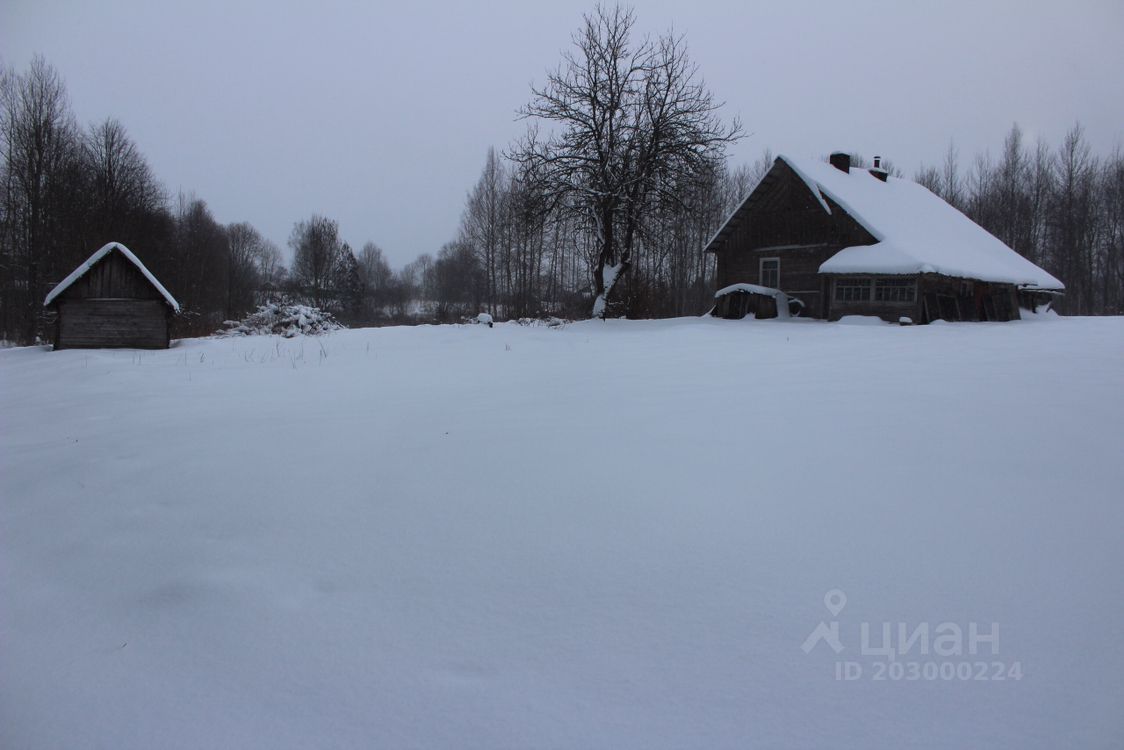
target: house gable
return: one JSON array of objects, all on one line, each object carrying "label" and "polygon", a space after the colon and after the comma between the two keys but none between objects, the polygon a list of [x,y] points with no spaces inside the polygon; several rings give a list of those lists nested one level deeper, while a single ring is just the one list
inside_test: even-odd
[{"label": "house gable", "polygon": [[98,250],[53,289],[44,300],[44,306],[50,306],[64,296],[72,299],[105,298],[161,299],[175,312],[180,311],[179,303],[133,253],[121,243],[110,242]]},{"label": "house gable", "polygon": [[873,243],[877,239],[835,202],[813,191],[808,183],[783,158],[778,158],[772,167],[710,242],[707,249],[718,256],[718,287],[737,283],[768,284],[775,283],[786,292],[800,299],[810,315],[819,316],[824,313],[824,285],[819,273],[821,264],[846,246]]}]

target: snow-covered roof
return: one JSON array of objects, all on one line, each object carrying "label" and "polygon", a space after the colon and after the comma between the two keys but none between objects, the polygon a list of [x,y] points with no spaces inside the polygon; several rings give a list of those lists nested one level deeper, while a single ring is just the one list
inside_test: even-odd
[{"label": "snow-covered roof", "polygon": [[44,300],[44,306],[50,305],[53,300],[89,271],[96,264],[111,252],[115,250],[132,263],[160,293],[164,299],[176,312],[180,311],[179,303],[132,252],[122,244],[117,242],[109,242],[94,253],[51,291]]},{"label": "snow-covered roof", "polygon": [[877,244],[844,248],[820,266],[820,273],[861,273],[902,274],[933,273],[1052,290],[1064,289],[1062,282],[1020,255],[928,189],[910,180],[890,177],[884,182],[865,169],[855,167],[846,173],[823,161],[780,156],[782,160],[804,181],[825,210],[831,210],[824,197],[834,202],[878,240]]},{"label": "snow-covered roof", "polygon": [[716,299],[725,295],[737,292],[742,292],[774,297],[778,295],[787,296],[782,290],[748,283],[736,283],[718,290],[714,295]]}]

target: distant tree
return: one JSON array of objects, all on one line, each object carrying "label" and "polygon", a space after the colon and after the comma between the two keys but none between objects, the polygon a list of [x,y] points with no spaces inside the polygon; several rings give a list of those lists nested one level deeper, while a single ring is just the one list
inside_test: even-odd
[{"label": "distant tree", "polygon": [[435,298],[437,305],[437,312],[439,320],[447,320],[462,316],[479,312],[486,282],[483,270],[476,255],[470,247],[463,243],[455,242],[446,244],[440,252],[434,264]]},{"label": "distant tree", "polygon": [[490,313],[496,314],[501,285],[500,272],[502,245],[505,232],[510,228],[504,226],[509,217],[505,214],[506,178],[504,167],[494,148],[489,148],[483,170],[476,184],[470,193],[462,216],[460,240],[476,254],[483,271],[485,282],[483,295],[485,305]]},{"label": "distant tree", "polygon": [[280,249],[271,240],[263,239],[257,258],[257,274],[262,287],[277,290],[286,282],[287,270],[283,263]]},{"label": "distant tree", "polygon": [[338,312],[347,323],[352,324],[365,321],[364,306],[367,289],[359,262],[349,245],[344,243],[341,248],[334,275],[333,287],[338,299]]},{"label": "distant tree", "polygon": [[942,180],[941,189],[938,193],[945,201],[957,208],[963,209],[964,203],[963,183],[959,171],[959,152],[954,142],[950,140],[941,173]]},{"label": "distant tree", "polygon": [[393,274],[385,285],[382,292],[383,303],[389,309],[391,317],[400,321],[408,319],[410,311],[410,304],[416,289],[400,274]]},{"label": "distant tree", "polygon": [[334,281],[343,246],[339,236],[338,224],[333,220],[314,214],[309,220],[296,222],[290,236],[289,244],[294,254],[292,273],[294,280],[311,299],[314,305],[323,306],[332,298]]},{"label": "distant tree", "polygon": [[1105,225],[1100,267],[1103,307],[1102,311],[1109,314],[1124,314],[1124,154],[1119,148],[1105,161],[1102,179],[1102,188]]},{"label": "distant tree", "polygon": [[1062,306],[1068,311],[1079,314],[1090,314],[1096,311],[1095,303],[1094,256],[1099,239],[1098,232],[1100,228],[1098,182],[1099,162],[1092,153],[1081,126],[1077,124],[1066,135],[1056,157],[1056,179],[1049,221],[1050,229],[1049,252],[1055,268],[1067,285],[1067,294]]},{"label": "distant tree", "polygon": [[739,204],[770,170],[773,166],[776,158],[771,148],[766,148],[762,155],[749,166],[734,171],[730,176],[731,184],[737,188],[736,192],[740,197],[735,201]]},{"label": "distant tree", "polygon": [[150,215],[163,209],[166,202],[165,191],[155,178],[148,164],[120,122],[112,117],[91,126],[82,139],[82,157],[89,177],[90,197],[90,218],[88,225],[93,234],[93,245],[115,240],[130,244],[144,241]]},{"label": "distant tree", "polygon": [[363,247],[358,259],[363,278],[368,287],[374,290],[381,289],[391,282],[392,271],[383,251],[375,242],[366,242]]},{"label": "distant tree", "polygon": [[175,219],[172,257],[164,277],[186,313],[178,320],[179,334],[195,335],[213,332],[221,326],[227,302],[228,265],[230,258],[228,237],[224,227],[216,221],[204,201],[191,196],[180,194]]},{"label": "distant tree", "polygon": [[255,307],[254,291],[259,286],[261,279],[262,256],[266,251],[266,241],[254,227],[247,222],[231,224],[227,227],[228,249],[225,317],[229,320],[240,319],[242,315]]},{"label": "distant tree", "polygon": [[405,265],[399,275],[400,282],[408,287],[416,298],[422,301],[432,301],[436,299],[435,260],[430,254],[426,253],[419,256],[413,261]]},{"label": "distant tree", "polygon": [[381,248],[373,242],[367,242],[363,247],[358,258],[358,266],[364,289],[364,297],[365,317],[373,321],[383,315],[383,308],[390,303],[391,289],[394,281],[393,272]]},{"label": "distant tree", "polygon": [[2,311],[5,333],[26,342],[33,342],[40,323],[42,299],[49,281],[57,280],[63,267],[64,247],[59,227],[69,206],[66,189],[78,156],[78,133],[62,77],[43,57],[36,56],[24,74],[7,73],[1,78],[0,104],[3,120],[0,124],[0,147],[3,151],[3,258],[0,264],[10,276],[5,278]]},{"label": "distant tree", "polygon": [[940,171],[937,167],[923,165],[918,168],[914,175],[914,181],[936,194],[940,194],[942,182]]}]

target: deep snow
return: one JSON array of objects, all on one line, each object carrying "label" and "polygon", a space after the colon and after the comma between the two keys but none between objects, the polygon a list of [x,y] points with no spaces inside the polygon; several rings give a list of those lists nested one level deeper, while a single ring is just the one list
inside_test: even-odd
[{"label": "deep snow", "polygon": [[[1124,416],[1124,319],[1047,319],[1031,322],[905,327],[695,319],[656,322],[592,321],[555,329],[506,324],[341,331],[322,338],[189,340],[162,352],[0,350],[0,748],[550,747],[1119,747],[1124,737],[1124,566],[1121,439]],[[1019,663],[1021,680],[876,680],[880,656],[860,653],[860,623],[999,625],[998,654],[981,657],[905,654],[896,660]],[[844,651],[800,648],[818,625],[839,621]],[[862,665],[861,680],[836,680],[837,658]],[[847,596],[837,617],[825,608],[824,594],[837,588]]]}]

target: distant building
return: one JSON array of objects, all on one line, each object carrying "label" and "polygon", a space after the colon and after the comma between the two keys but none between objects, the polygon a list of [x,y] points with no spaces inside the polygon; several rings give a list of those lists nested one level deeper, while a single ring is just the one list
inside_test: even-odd
[{"label": "distant building", "polygon": [[873,315],[895,323],[904,318],[921,324],[936,320],[1018,320],[1020,307],[1037,309],[1065,290],[1059,280],[1027,260],[930,191],[912,181],[889,176],[876,157],[874,169],[853,168],[849,154],[834,153],[828,162],[781,157],[708,243],[705,251],[716,253],[719,294],[715,315],[738,318],[758,308],[776,310],[771,300],[747,303],[750,285],[779,290],[803,303],[802,315],[833,320],[848,315]]},{"label": "distant building", "polygon": [[168,348],[170,341],[169,327],[171,315],[180,311],[179,304],[132,252],[121,243],[111,242],[102,247],[53,289],[43,303],[57,313],[54,340],[54,349],[123,347],[132,348]]}]

